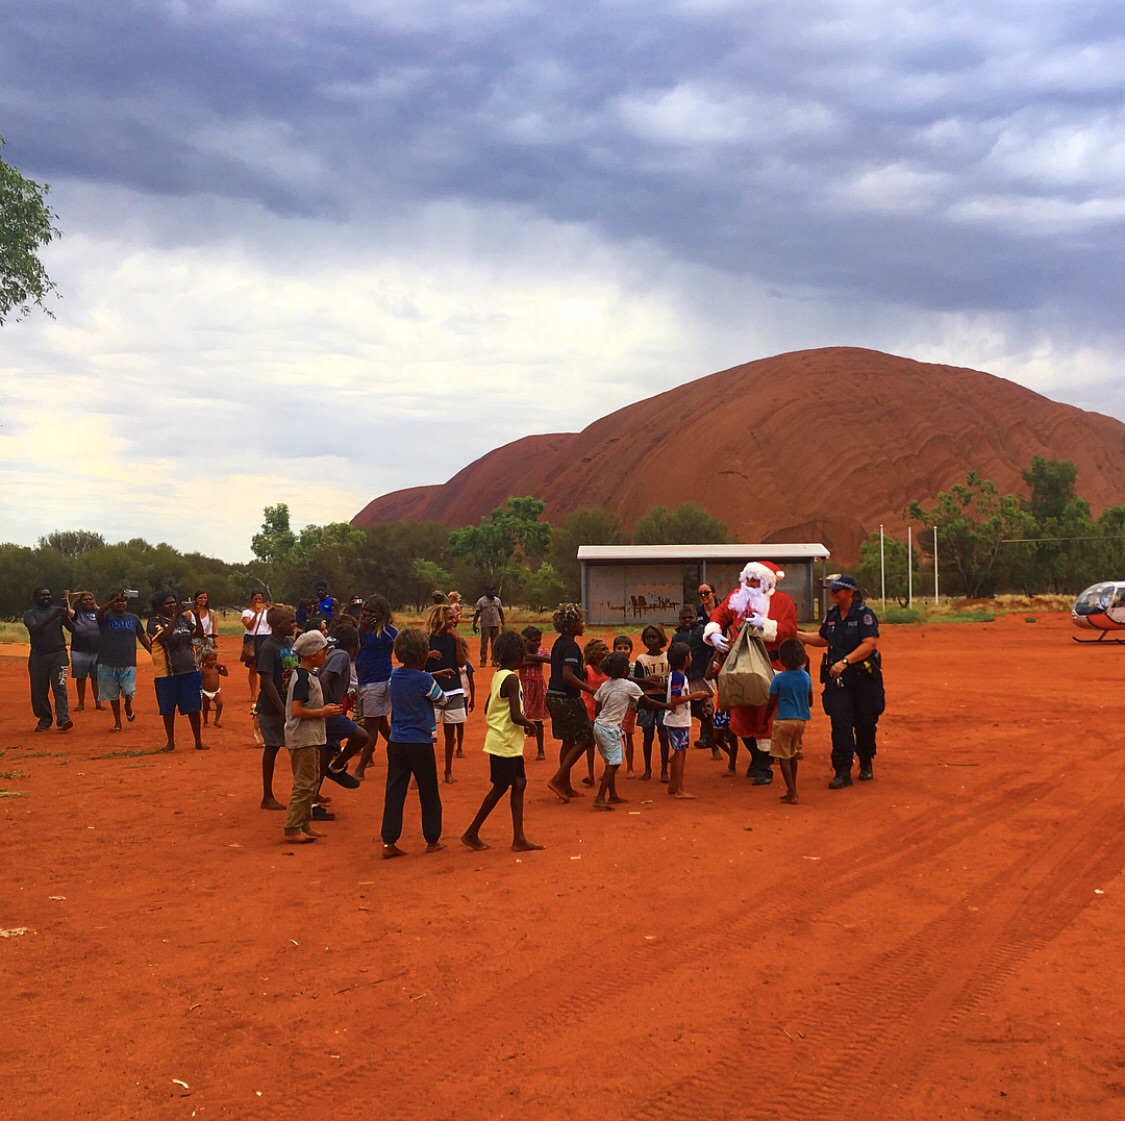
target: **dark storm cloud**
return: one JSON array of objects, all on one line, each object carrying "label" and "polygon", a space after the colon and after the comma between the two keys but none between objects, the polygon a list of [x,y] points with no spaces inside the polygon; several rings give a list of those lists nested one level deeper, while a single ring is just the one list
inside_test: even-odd
[{"label": "dark storm cloud", "polygon": [[[120,183],[149,194],[208,194],[254,200],[274,212],[391,223],[406,208],[437,199],[509,204],[556,221],[587,223],[613,241],[644,238],[679,258],[732,274],[933,310],[1006,311],[1044,307],[1091,329],[1118,329],[1121,168],[1096,152],[1122,115],[1121,43],[1125,19],[1118,4],[946,4],[472,3],[319,5],[314,11],[287,4],[70,4],[0,3],[6,33],[0,47],[0,81],[11,157],[35,175]],[[1050,147],[1034,151],[1038,138],[1053,134],[1093,149],[1068,176],[1055,174]]]}]

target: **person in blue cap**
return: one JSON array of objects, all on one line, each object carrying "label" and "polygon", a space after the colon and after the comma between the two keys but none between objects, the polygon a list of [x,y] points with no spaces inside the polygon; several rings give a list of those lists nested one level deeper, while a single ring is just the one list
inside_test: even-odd
[{"label": "person in blue cap", "polygon": [[873,780],[873,759],[876,753],[876,734],[878,720],[886,705],[878,644],[879,630],[876,615],[865,603],[855,578],[847,573],[828,577],[827,586],[833,602],[818,632],[798,632],[797,637],[808,647],[828,647],[820,669],[820,679],[823,685],[822,704],[831,724],[832,760],[835,775],[828,785],[831,790],[852,786],[851,772],[854,755],[859,761],[859,781]]}]

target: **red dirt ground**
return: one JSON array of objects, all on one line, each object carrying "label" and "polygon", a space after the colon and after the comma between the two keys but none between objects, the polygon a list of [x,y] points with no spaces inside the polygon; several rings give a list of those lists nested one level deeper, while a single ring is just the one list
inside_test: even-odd
[{"label": "red dirt ground", "polygon": [[813,714],[797,808],[778,805],[778,790],[723,778],[705,751],[691,751],[687,784],[700,800],[671,803],[660,784],[623,783],[631,803],[613,814],[592,814],[589,797],[563,806],[544,791],[546,764],[529,762],[528,834],[547,851],[513,855],[503,804],[484,830],[494,849],[477,855],[456,842],[487,788],[480,715],[471,718],[458,784],[444,789],[447,851],[422,855],[416,805],[408,806],[405,859],[383,863],[373,842],[381,806],[382,759],[360,791],[336,791],[329,838],[295,851],[281,843],[281,815],[258,810],[258,754],[247,734],[245,677],[233,669],[227,726],[206,754],[182,749],[172,756],[103,757],[160,743],[150,683],[143,673],[138,721],[121,736],[107,736],[108,714],[79,713],[73,733],[34,736],[18,646],[1,661],[0,787],[27,795],[3,800],[4,929],[29,928],[0,940],[6,1027],[1,1042],[3,1117],[350,1119],[812,1119],[1119,1119],[1125,1110],[1125,992],[1121,947],[1125,823],[1124,648],[1079,648],[1064,616],[1011,617],[991,623],[889,628],[883,640],[889,695],[874,783],[828,792],[827,718]]}]

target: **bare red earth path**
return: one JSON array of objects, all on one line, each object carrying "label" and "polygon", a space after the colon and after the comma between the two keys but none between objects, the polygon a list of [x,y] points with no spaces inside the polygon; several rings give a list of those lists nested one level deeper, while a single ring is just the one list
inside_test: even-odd
[{"label": "bare red earth path", "polygon": [[[544,791],[547,764],[529,761],[527,831],[546,851],[513,855],[504,804],[484,828],[492,850],[474,854],[456,842],[488,786],[481,714],[472,715],[455,785],[443,788],[447,851],[423,856],[416,805],[408,804],[404,859],[383,863],[374,843],[382,801],[383,755],[360,791],[335,791],[327,839],[295,850],[281,843],[281,815],[258,810],[258,754],[248,733],[246,679],[233,667],[225,730],[210,733],[211,752],[193,752],[185,725],[176,755],[130,755],[162,742],[148,671],[142,666],[137,723],[110,736],[108,713],[77,713],[74,732],[34,735],[19,647],[0,657],[0,788],[23,796],[1,798],[0,961],[5,1029],[0,1037],[0,1116],[36,1121],[56,1118],[476,1119],[869,1119],[1119,1119],[1125,1111],[1122,867],[1125,862],[1125,647],[1079,648],[1064,616],[1011,617],[988,623],[886,629],[888,698],[874,783],[828,792],[828,720],[814,712],[797,808],[779,805],[777,790],[725,778],[706,752],[692,750],[686,776],[698,802],[672,802],[658,783],[621,783],[630,803],[611,814],[592,814],[589,796],[565,806]],[[276,788],[289,790],[283,758]]]}]

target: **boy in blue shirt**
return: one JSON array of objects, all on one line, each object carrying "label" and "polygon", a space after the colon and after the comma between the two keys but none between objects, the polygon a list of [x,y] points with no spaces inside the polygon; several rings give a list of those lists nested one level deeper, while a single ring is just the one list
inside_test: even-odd
[{"label": "boy in blue shirt", "polygon": [[796,780],[805,725],[811,718],[812,686],[803,645],[799,640],[790,638],[782,642],[778,650],[778,656],[784,668],[771,681],[766,720],[774,719],[770,754],[779,761],[780,770],[786,785],[786,793],[779,799],[783,803],[793,805],[798,803]]},{"label": "boy in blue shirt", "polygon": [[411,776],[416,778],[422,817],[422,828],[428,854],[441,850],[442,810],[434,751],[435,724],[434,705],[444,706],[447,697],[431,675],[424,670],[430,651],[429,637],[417,628],[407,628],[394,639],[394,653],[401,665],[391,671],[389,688],[391,711],[390,739],[387,744],[387,774],[381,834],[383,859],[407,855],[397,844],[402,832],[403,808]]}]

